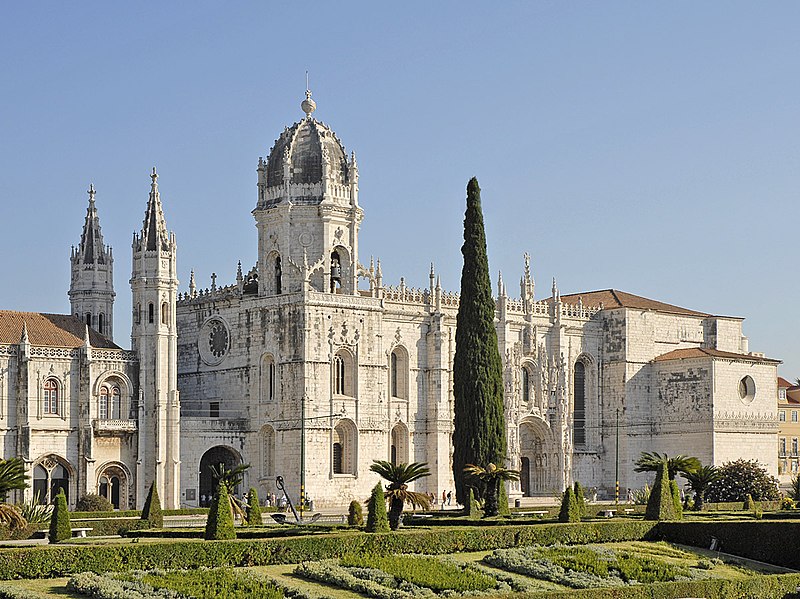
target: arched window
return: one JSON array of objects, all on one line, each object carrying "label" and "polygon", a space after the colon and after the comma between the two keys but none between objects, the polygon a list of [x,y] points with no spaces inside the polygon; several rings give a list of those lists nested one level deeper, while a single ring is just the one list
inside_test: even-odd
[{"label": "arched window", "polygon": [[262,443],[262,457],[261,478],[272,478],[275,474],[275,432],[273,428],[269,426],[264,426],[262,430],[261,445]]},{"label": "arched window", "polygon": [[102,386],[100,391],[99,410],[98,409],[100,419],[108,419],[109,397],[109,389],[106,385]]},{"label": "arched window", "polygon": [[69,503],[69,473],[66,467],[60,462],[60,458],[53,456],[48,456],[42,460],[39,464],[34,467],[33,476],[33,485],[34,499],[41,504],[50,504],[58,493],[59,489],[63,489]]},{"label": "arched window", "polygon": [[98,479],[98,494],[108,499],[115,509],[127,509],[127,503],[126,499],[128,486],[128,476],[126,472],[120,465],[115,464],[107,467],[102,471]]},{"label": "arched window", "polygon": [[340,351],[334,356],[332,365],[333,369],[333,395],[342,395],[352,397],[354,396],[354,364],[353,359],[350,353],[346,351]]},{"label": "arched window", "polygon": [[148,307],[148,323],[152,324],[153,322],[154,324],[154,307],[153,303],[150,303]]},{"label": "arched window", "polygon": [[408,430],[403,423],[397,423],[392,429],[391,433],[390,460],[392,464],[408,463],[409,459],[408,454]]},{"label": "arched window", "polygon": [[586,406],[585,383],[585,366],[581,361],[575,363],[573,380],[574,384],[573,434],[573,440],[575,445],[586,445]]},{"label": "arched window", "polygon": [[356,431],[355,426],[350,420],[342,420],[336,426],[333,433],[332,460],[333,474],[341,474],[354,475],[356,471]]},{"label": "arched window", "polygon": [[264,357],[262,365],[262,397],[263,401],[274,401],[276,398],[276,371],[274,359],[268,355]]},{"label": "arched window", "polygon": [[118,384],[112,383],[108,383],[101,386],[98,413],[100,419],[120,419],[122,416],[121,401],[121,390]]},{"label": "arched window", "polygon": [[392,352],[390,359],[390,392],[392,397],[403,399],[408,399],[408,357],[406,351],[401,347],[397,347]]},{"label": "arched window", "polygon": [[275,261],[275,291],[276,295],[280,295],[282,292],[282,269],[281,260],[280,256],[276,256]]},{"label": "arched window", "polygon": [[58,415],[59,411],[59,386],[57,380],[53,377],[46,379],[43,385],[43,410],[44,414],[54,415]]},{"label": "arched window", "polygon": [[136,309],[135,316],[135,320],[136,324],[141,324],[142,311],[141,310],[141,304],[137,304]]},{"label": "arched window", "polygon": [[530,400],[530,373],[527,367],[523,366],[521,370],[521,399],[522,403],[527,404]]},{"label": "arched window", "polygon": [[98,330],[101,334],[105,334],[104,326],[105,326],[104,318],[104,314],[100,313],[98,316]]},{"label": "arched window", "polygon": [[335,293],[337,289],[341,289],[341,261],[338,251],[334,251],[331,255],[330,292]]},{"label": "arched window", "polygon": [[92,317],[91,313],[86,313],[85,316],[85,322],[87,325],[91,327],[92,325]]},{"label": "arched window", "polygon": [[164,326],[168,324],[168,305],[165,301],[161,305],[161,322]]}]

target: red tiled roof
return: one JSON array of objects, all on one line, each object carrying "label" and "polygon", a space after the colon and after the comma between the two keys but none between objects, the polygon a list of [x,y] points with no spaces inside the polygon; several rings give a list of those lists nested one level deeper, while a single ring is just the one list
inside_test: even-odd
[{"label": "red tiled roof", "polygon": [[655,311],[676,314],[705,317],[709,314],[680,307],[653,300],[618,290],[609,289],[564,295],[561,296],[561,302],[571,304],[578,304],[579,297],[585,307],[596,307],[602,304],[605,309],[622,308],[630,308]]},{"label": "red tiled roof", "polygon": [[[74,348],[83,346],[86,324],[78,318],[70,315],[49,314],[30,312],[6,311],[0,310],[0,344],[19,344],[21,337],[24,323],[27,329],[29,342],[34,346],[45,347]],[[121,349],[109,339],[90,328],[89,335],[91,346],[96,348]]]},{"label": "red tiled roof", "polygon": [[794,385],[782,377],[779,376],[777,379],[779,389],[782,388],[788,389],[794,386]]},{"label": "red tiled roof", "polygon": [[707,348],[687,348],[683,349],[678,349],[656,357],[653,361],[659,362],[664,361],[685,359],[709,357],[716,358],[761,362],[780,363],[780,360],[776,360],[751,354],[742,354]]}]

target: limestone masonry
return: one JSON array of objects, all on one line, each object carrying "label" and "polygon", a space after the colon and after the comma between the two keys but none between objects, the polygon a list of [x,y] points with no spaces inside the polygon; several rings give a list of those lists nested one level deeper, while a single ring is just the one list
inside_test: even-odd
[{"label": "limestone masonry", "polygon": [[[187,292],[179,293],[176,272],[177,239],[167,229],[154,168],[143,228],[133,239],[131,289],[133,296],[132,349],[126,352],[111,341],[114,303],[112,251],[103,242],[92,187],[81,243],[71,254],[70,316],[0,311],[0,445],[3,457],[22,456],[34,482],[25,494],[46,501],[63,486],[72,505],[84,493],[103,493],[120,509],[141,507],[151,481],[156,482],[164,507],[197,506],[212,494],[211,467],[251,464],[243,487],[258,486],[261,497],[276,491],[275,476],[282,475],[296,502],[304,479],[306,493],[319,507],[366,499],[378,476],[368,471],[373,459],[427,462],[433,475],[416,482],[416,490],[436,494],[451,489],[452,376],[458,294],[443,290],[432,267],[426,289],[384,285],[380,263],[359,261],[359,231],[364,215],[359,199],[358,166],[331,129],[311,116],[316,107],[309,91],[302,105],[305,117],[282,132],[265,160],[259,158],[254,216],[258,232],[258,258],[252,270],[239,268],[235,283],[198,290],[192,273]],[[554,280],[547,298],[537,299],[528,255],[521,264],[520,298],[510,297],[502,277],[497,284],[497,332],[504,369],[509,465],[522,471],[521,480],[509,486],[509,497],[553,495],[575,481],[613,497],[617,460],[622,491],[643,486],[648,476],[631,471],[642,450],[694,455],[705,463],[719,464],[742,457],[756,459],[777,474],[777,361],[749,351],[740,318],[704,314],[612,289],[561,296]]]}]

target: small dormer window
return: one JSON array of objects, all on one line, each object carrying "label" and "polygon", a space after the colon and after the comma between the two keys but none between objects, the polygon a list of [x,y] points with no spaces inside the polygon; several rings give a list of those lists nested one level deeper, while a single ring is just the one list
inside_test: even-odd
[{"label": "small dormer window", "polygon": [[779,399],[785,401],[786,399],[786,390],[785,388],[781,388],[780,390],[779,388]]}]

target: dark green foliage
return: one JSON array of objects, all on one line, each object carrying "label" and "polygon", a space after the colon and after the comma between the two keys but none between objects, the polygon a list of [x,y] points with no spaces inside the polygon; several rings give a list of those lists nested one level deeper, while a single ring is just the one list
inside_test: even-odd
[{"label": "dark green foliage", "polygon": [[468,501],[466,507],[466,513],[469,518],[474,519],[480,518],[483,514],[481,510],[473,488],[469,486],[468,493]]},{"label": "dark green foliage", "polygon": [[635,472],[655,472],[661,462],[666,462],[668,470],[668,478],[673,481],[678,473],[684,473],[693,472],[700,468],[701,464],[698,458],[691,456],[678,455],[671,458],[665,453],[661,454],[657,452],[642,452],[636,463]]},{"label": "dark green foliage", "polygon": [[76,504],[76,511],[87,512],[104,512],[113,510],[113,506],[107,498],[96,494],[88,494],[81,497]]},{"label": "dark green foliage", "polygon": [[[598,543],[655,538],[656,527],[654,523],[615,518],[609,521],[568,524],[538,524],[534,526],[479,526],[471,528],[441,528],[433,530],[407,530],[401,533],[376,535],[349,531],[338,534],[228,541],[209,543],[176,540],[122,545],[65,545],[57,547],[31,547],[7,549],[0,552],[0,579],[33,578],[52,578],[85,571],[101,572],[158,569],[190,569],[205,566],[250,566],[297,563],[307,560],[337,558],[347,555],[385,555],[412,553],[429,555],[479,551],[533,544],[540,545]],[[749,524],[769,524],[750,520]]]},{"label": "dark green foliage", "polygon": [[368,512],[366,528],[366,532],[388,532],[390,529],[386,509],[386,502],[382,484],[378,483],[372,490],[368,503]]},{"label": "dark green foliage", "polygon": [[574,494],[579,507],[579,512],[582,519],[586,516],[586,502],[584,490],[580,483],[577,481],[575,481],[573,487]]},{"label": "dark green foliage", "polygon": [[261,526],[263,525],[261,508],[257,491],[254,487],[251,487],[248,493],[247,499],[246,522],[248,526]]},{"label": "dark green foliage", "polygon": [[751,494],[747,494],[744,501],[743,506],[743,510],[748,511],[753,511],[755,508],[755,503]]},{"label": "dark green foliage", "polygon": [[492,294],[478,179],[472,178],[467,187],[467,205],[464,223],[463,266],[461,280],[461,293],[457,318],[456,343],[453,371],[454,406],[453,467],[457,502],[466,506],[467,492],[464,470],[467,465],[502,464],[506,453],[506,445],[503,396],[502,365],[498,349],[496,330],[494,325],[495,303]]},{"label": "dark green foliage", "polygon": [[57,543],[70,539],[72,535],[71,532],[70,519],[67,505],[67,501],[63,489],[60,489],[58,494],[55,499],[54,509],[51,518],[48,537],[50,543]]},{"label": "dark green foliage", "polygon": [[717,468],[719,479],[709,484],[705,497],[707,501],[715,502],[728,501],[738,501],[743,502],[749,493],[755,501],[772,500],[780,500],[780,494],[778,480],[767,472],[756,460],[740,460],[729,462]]},{"label": "dark green foliage", "polygon": [[157,528],[163,528],[163,516],[161,508],[160,500],[154,481],[149,490],[142,512],[141,519],[149,522],[150,527]]},{"label": "dark green foliage", "polygon": [[498,508],[499,506],[498,514],[502,516],[511,516],[511,508],[510,510],[508,495],[505,483],[501,482],[499,489]]},{"label": "dark green foliage", "polygon": [[385,479],[388,483],[384,496],[391,506],[387,516],[391,530],[397,530],[401,523],[402,515],[405,504],[409,504],[414,508],[430,509],[430,498],[426,493],[411,491],[408,487],[411,482],[430,475],[426,462],[405,464],[406,463],[394,464],[388,461],[374,460],[369,470],[378,474]]},{"label": "dark green foliage", "polygon": [[694,500],[694,511],[702,511],[705,504],[705,495],[709,485],[719,479],[720,475],[715,466],[711,465],[707,465],[700,468],[693,472],[685,473],[683,475],[689,483],[695,495]]},{"label": "dark green foliage", "polygon": [[657,470],[655,482],[650,494],[644,519],[657,521],[666,520],[674,520],[676,516],[674,504],[666,462],[662,462]]},{"label": "dark green foliage", "polygon": [[[71,520],[80,519],[126,518],[141,518],[142,510],[122,510],[106,512],[81,512],[77,511],[70,512]],[[162,510],[162,515],[166,516],[175,515],[203,515],[208,513],[208,508],[183,508],[185,509],[167,510]]]},{"label": "dark green foliage", "polygon": [[683,508],[680,496],[680,490],[676,481],[671,479],[669,482],[671,497],[672,495],[673,508],[676,520],[683,520]]},{"label": "dark green foliage", "polygon": [[14,490],[22,490],[28,487],[27,480],[29,477],[25,472],[24,463],[21,458],[12,458],[5,460],[0,458],[0,502],[5,502],[8,492]]},{"label": "dark green foliage", "polygon": [[564,493],[559,514],[559,522],[568,522],[572,523],[581,521],[580,512],[580,508],[572,487],[568,487]]},{"label": "dark green foliage", "polygon": [[204,538],[207,540],[228,540],[236,538],[236,532],[234,526],[233,513],[230,504],[230,499],[226,485],[220,484],[211,505],[208,516]]},{"label": "dark green foliage", "polygon": [[350,502],[348,510],[348,525],[360,527],[364,524],[362,506],[360,502],[354,500]]},{"label": "dark green foliage", "polygon": [[788,496],[796,502],[800,502],[800,474],[796,474],[791,480]]}]

